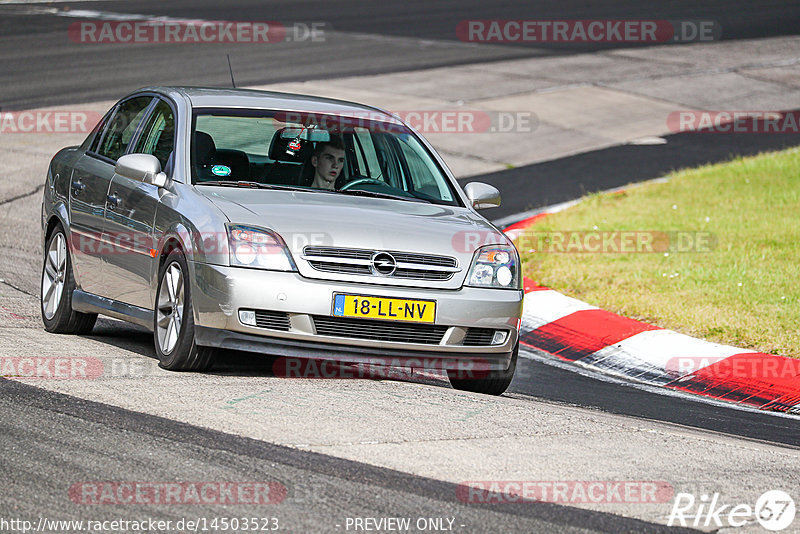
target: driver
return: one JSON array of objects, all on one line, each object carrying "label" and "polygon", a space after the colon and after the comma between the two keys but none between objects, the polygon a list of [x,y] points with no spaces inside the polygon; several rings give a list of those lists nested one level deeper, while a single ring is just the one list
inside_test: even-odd
[{"label": "driver", "polygon": [[334,185],[341,172],[345,162],[345,148],[342,139],[337,135],[331,134],[328,142],[320,142],[316,145],[313,156],[311,158],[311,163],[315,170],[315,172],[311,187],[330,190],[334,189]]}]

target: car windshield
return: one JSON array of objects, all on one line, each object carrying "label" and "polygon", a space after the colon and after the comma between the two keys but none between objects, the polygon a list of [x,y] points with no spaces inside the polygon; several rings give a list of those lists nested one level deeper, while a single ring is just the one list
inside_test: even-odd
[{"label": "car windshield", "polygon": [[462,205],[442,168],[419,139],[400,122],[380,121],[369,117],[238,109],[196,109],[193,118],[192,153],[192,182],[197,185],[235,186],[243,182],[250,186],[277,189],[285,188],[451,205]]}]

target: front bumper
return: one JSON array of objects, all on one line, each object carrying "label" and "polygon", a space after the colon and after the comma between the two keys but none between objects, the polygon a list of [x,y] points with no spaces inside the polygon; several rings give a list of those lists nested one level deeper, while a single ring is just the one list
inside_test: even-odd
[{"label": "front bumper", "polygon": [[504,370],[508,369],[513,353],[488,353],[484,354],[380,349],[360,346],[277,338],[247,334],[239,332],[202,327],[196,327],[196,341],[199,345],[261,353],[288,358],[303,358],[329,360],[345,363],[353,363],[432,370],[444,370],[451,369],[463,372],[476,371]]},{"label": "front bumper", "polygon": [[[389,357],[400,364],[409,359],[438,358],[454,361],[467,359],[476,360],[492,369],[506,369],[519,336],[517,330],[522,309],[523,291],[463,287],[457,290],[393,287],[364,283],[334,282],[305,278],[298,274],[204,264],[193,262],[190,268],[192,279],[192,297],[198,344],[287,356],[330,359],[339,361],[362,362],[366,359]],[[350,293],[380,297],[435,300],[437,304],[435,325],[446,325],[446,332],[438,343],[410,343],[317,334],[313,316],[331,317],[333,293]],[[285,313],[288,317],[288,328],[284,331],[245,325],[239,321],[239,309],[258,310]],[[505,341],[496,345],[463,345],[465,334],[471,328],[502,330],[509,332]]]}]

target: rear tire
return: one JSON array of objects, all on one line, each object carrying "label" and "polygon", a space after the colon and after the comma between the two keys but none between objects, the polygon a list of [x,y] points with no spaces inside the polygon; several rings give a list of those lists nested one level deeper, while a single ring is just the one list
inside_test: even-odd
[{"label": "rear tire", "polygon": [[519,344],[518,342],[513,350],[512,356],[509,366],[506,370],[500,370],[486,371],[487,375],[485,377],[473,379],[467,379],[457,378],[460,371],[448,369],[448,375],[451,385],[455,389],[490,395],[500,395],[506,391],[512,380],[515,372],[518,356]]},{"label": "rear tire", "polygon": [[160,367],[168,370],[181,371],[205,371],[213,364],[214,348],[199,346],[195,343],[191,287],[188,276],[189,271],[185,257],[179,249],[174,249],[167,257],[159,272],[159,279],[154,314],[154,341]]},{"label": "rear tire", "polygon": [[54,229],[46,242],[42,272],[40,298],[40,308],[45,330],[52,333],[69,334],[87,334],[91,332],[97,318],[97,314],[90,314],[74,311],[71,304],[72,294],[76,287],[72,267],[68,243],[63,227],[59,224]]}]

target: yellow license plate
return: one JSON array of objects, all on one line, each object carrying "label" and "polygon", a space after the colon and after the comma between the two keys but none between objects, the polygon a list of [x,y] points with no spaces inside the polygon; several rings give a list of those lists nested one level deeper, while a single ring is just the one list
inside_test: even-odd
[{"label": "yellow license plate", "polygon": [[425,300],[414,300],[343,294],[334,294],[333,316],[416,322],[429,323],[434,323],[436,302]]}]

